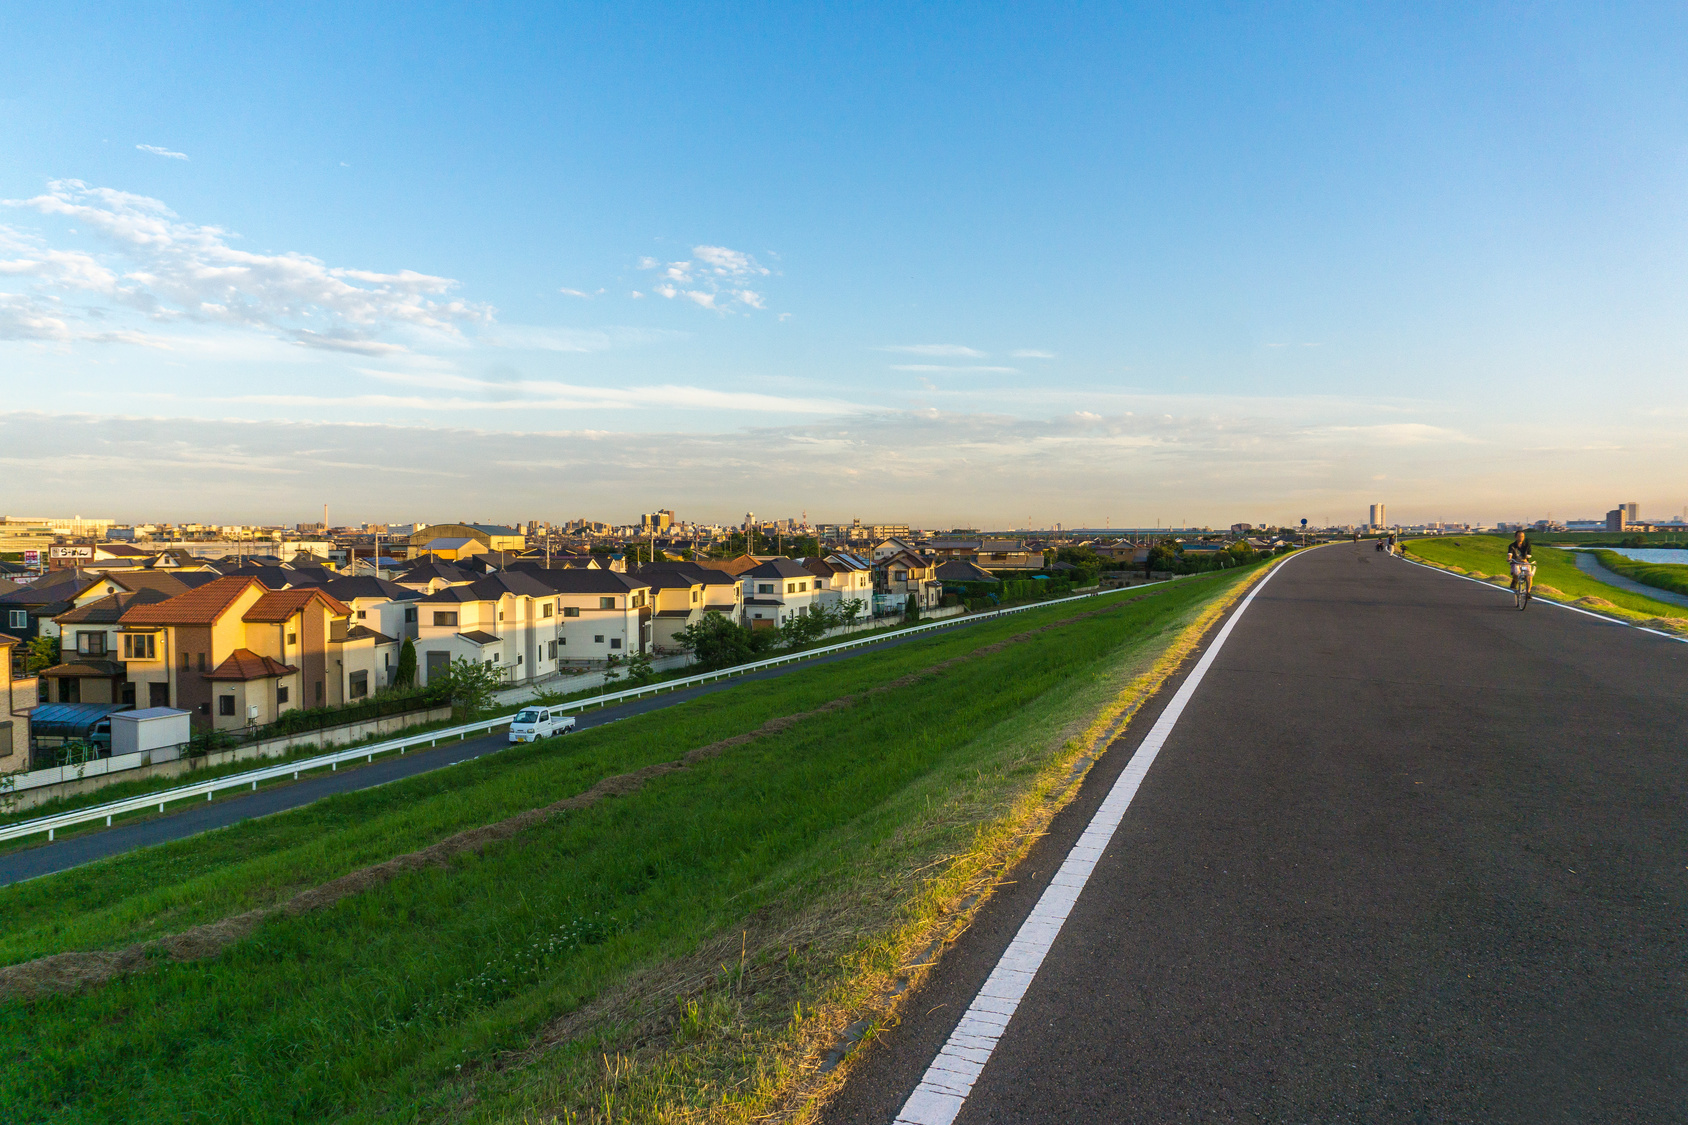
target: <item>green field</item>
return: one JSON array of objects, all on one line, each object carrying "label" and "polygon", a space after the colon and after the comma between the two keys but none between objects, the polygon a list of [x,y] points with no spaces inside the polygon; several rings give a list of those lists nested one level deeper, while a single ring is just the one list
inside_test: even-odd
[{"label": "green field", "polygon": [[1623,577],[1664,590],[1688,595],[1688,565],[1676,564],[1662,564],[1634,560],[1610,550],[1597,550],[1593,553],[1602,566]]},{"label": "green field", "polygon": [[[778,1091],[782,1076],[768,1062],[804,1034],[804,1022],[884,953],[885,936],[929,904],[920,889],[1012,809],[1070,737],[1214,597],[1242,577],[1236,571],[1159,590],[1049,607],[712,695],[686,704],[0,891],[0,964],[63,951],[107,949],[236,914],[467,829],[581,793],[603,778],[678,758],[688,750],[854,694],[856,700],[604,801],[307,913],[273,917],[217,955],[34,1001],[0,1001],[0,1120],[79,1121],[523,1120],[531,1107],[588,1120],[657,1119],[690,1105],[732,1103],[750,1113]],[[545,1030],[586,1002],[665,974],[682,981],[655,1014],[613,1008],[584,1031],[558,1036]],[[980,647],[1111,605],[1115,609],[979,654]],[[965,663],[910,679],[941,661],[974,654]]]},{"label": "green field", "polygon": [[[1591,577],[1579,569],[1571,552],[1536,543],[1532,548],[1537,567],[1535,586],[1540,595],[1567,601],[1592,598],[1608,604],[1595,607],[1629,618],[1688,617],[1688,609],[1622,590]],[[1506,552],[1508,539],[1496,536],[1463,536],[1407,540],[1402,547],[1409,556],[1479,577],[1510,580]]]}]

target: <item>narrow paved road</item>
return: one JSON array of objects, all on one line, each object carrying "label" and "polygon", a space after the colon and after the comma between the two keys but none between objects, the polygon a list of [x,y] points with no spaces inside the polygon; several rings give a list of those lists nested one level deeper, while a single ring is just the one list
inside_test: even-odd
[{"label": "narrow paved road", "polygon": [[1169,1122],[1681,1122],[1688,1111],[1688,645],[1539,603],[1521,614],[1505,592],[1340,544],[1288,559],[1248,607],[1189,698],[1034,974],[997,1039],[976,1038],[947,1076],[958,1097],[908,1101],[936,1057],[971,1004],[993,1005],[998,983],[980,992],[1022,925],[1171,697],[1174,684],[1123,734],[1015,877],[907,1005],[904,1021],[870,1046],[823,1119],[836,1125],[877,1125],[897,1119],[976,1123]]},{"label": "narrow paved road", "polygon": [[[0,886],[65,870],[141,847],[180,839],[255,817],[286,811],[335,794],[369,788],[472,759],[508,747],[507,736],[502,734],[384,756],[371,764],[311,775],[296,782],[240,794],[237,790],[208,802],[177,804],[164,815],[0,855]],[[901,636],[850,650],[578,714],[577,731],[668,707],[747,682],[776,678],[798,670],[874,652],[948,630]],[[989,619],[982,615],[953,618],[958,626]]]}]

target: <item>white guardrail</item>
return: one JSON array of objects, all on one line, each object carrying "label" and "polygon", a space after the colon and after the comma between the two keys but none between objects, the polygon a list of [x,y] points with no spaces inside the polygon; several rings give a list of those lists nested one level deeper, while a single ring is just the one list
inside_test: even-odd
[{"label": "white guardrail", "polygon": [[[515,712],[495,718],[335,752],[58,814],[0,826],[0,842],[45,832],[51,842],[57,830],[102,819],[110,826],[112,817],[156,807],[160,813],[170,803],[203,796],[208,802],[217,791],[240,788],[257,789],[258,783],[327,767],[334,771],[339,764],[363,758],[372,763],[374,756],[453,739],[464,740],[471,733],[489,732],[511,722]],[[544,706],[555,712],[579,711],[684,688],[926,632],[999,618],[1011,614],[1167,583],[1167,580],[1110,590],[1104,590],[949,618],[692,676],[551,705],[530,703],[523,707]]]}]

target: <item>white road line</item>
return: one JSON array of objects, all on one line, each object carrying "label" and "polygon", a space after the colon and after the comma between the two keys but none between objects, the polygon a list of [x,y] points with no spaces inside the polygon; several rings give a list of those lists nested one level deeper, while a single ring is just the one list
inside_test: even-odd
[{"label": "white road line", "polygon": [[1239,618],[1282,564],[1265,574],[1231,615],[1131,759],[962,1018],[895,1119],[897,1125],[951,1125],[1004,1032],[1154,760]]}]

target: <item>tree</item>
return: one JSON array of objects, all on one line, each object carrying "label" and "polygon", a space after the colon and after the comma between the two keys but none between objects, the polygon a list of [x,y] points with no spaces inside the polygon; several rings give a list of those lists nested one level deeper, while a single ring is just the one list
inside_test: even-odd
[{"label": "tree", "polygon": [[603,685],[606,690],[614,686],[623,674],[620,670],[622,659],[618,654],[611,654],[606,658],[605,669],[603,676]]},{"label": "tree", "polygon": [[918,621],[920,618],[920,608],[916,595],[910,594],[907,599],[905,611],[905,616],[908,621]]},{"label": "tree", "polygon": [[692,651],[699,666],[706,670],[716,670],[749,661],[768,644],[751,630],[737,624],[717,612],[710,612],[694,624],[678,633],[675,639]]},{"label": "tree", "polygon": [[657,674],[652,665],[652,657],[646,653],[641,652],[628,656],[627,661],[627,679],[631,685],[641,685],[652,682],[657,678]]},{"label": "tree", "polygon": [[417,669],[416,652],[413,640],[407,637],[401,648],[393,686],[400,689],[408,689],[415,685]]},{"label": "tree", "polygon": [[61,660],[61,643],[58,637],[41,635],[32,639],[28,644],[28,655],[26,659],[26,673],[35,673],[57,665]]},{"label": "tree", "polygon": [[854,625],[864,609],[864,604],[861,599],[849,599],[841,603],[838,610],[838,624],[844,626]]},{"label": "tree", "polygon": [[496,690],[503,684],[502,671],[492,664],[458,658],[442,673],[435,676],[432,682],[450,702],[467,716],[488,709],[492,704]]}]

